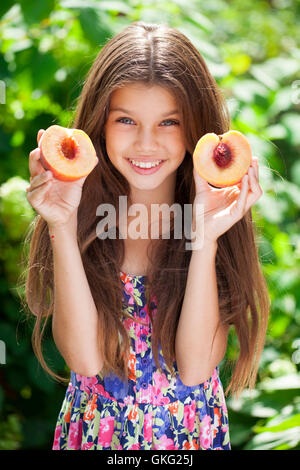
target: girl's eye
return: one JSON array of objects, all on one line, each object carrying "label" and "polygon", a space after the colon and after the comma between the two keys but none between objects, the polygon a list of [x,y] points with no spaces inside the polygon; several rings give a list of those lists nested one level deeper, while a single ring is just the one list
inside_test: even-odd
[{"label": "girl's eye", "polygon": [[[119,122],[120,122],[124,124],[130,124],[127,122],[123,122],[127,120],[128,121],[133,121],[129,118],[123,117],[125,118],[121,118],[116,121]],[[179,125],[179,122],[174,120],[169,119],[162,122],[167,123],[165,122],[170,123],[172,124],[170,125]],[[169,127],[168,125],[167,127]]]},{"label": "girl's eye", "polygon": [[121,118],[116,121],[119,122],[120,122],[124,124],[128,124],[127,123],[122,121],[126,120],[133,121],[129,118]]},{"label": "girl's eye", "polygon": [[166,120],[162,122],[168,122],[172,124],[173,125],[179,125],[179,122],[174,120],[168,119],[170,120]]}]

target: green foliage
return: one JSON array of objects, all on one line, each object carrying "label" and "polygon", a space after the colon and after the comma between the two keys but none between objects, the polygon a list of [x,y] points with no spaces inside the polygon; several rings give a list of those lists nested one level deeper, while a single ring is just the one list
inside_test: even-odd
[{"label": "green foliage", "polygon": [[[43,372],[32,352],[30,337],[32,326],[21,307],[16,286],[24,268],[22,261],[24,235],[36,215],[27,201],[25,189],[29,182],[28,154],[36,145],[37,131],[56,123],[67,127],[71,122],[75,105],[86,73],[99,50],[107,40],[134,20],[165,22],[186,34],[202,54],[226,97],[232,118],[232,127],[246,134],[260,163],[260,181],[265,193],[252,210],[258,229],[258,246],[272,304],[266,346],[261,359],[257,386],[254,392],[245,391],[238,400],[228,399],[228,406],[233,449],[300,449],[300,403],[299,392],[300,334],[300,226],[299,219],[300,197],[300,120],[299,116],[300,94],[300,32],[299,28],[300,4],[295,0],[275,0],[263,2],[257,0],[165,1],[109,1],[46,0],[42,2],[2,0],[0,7],[0,79],[5,85],[5,101],[0,95],[0,159],[0,292],[2,308],[0,327],[1,338],[6,344],[6,364],[0,366],[0,449],[36,448],[49,449],[52,443],[54,427],[65,390]],[[49,331],[44,346],[47,361],[59,374],[66,371],[63,361],[54,346]],[[236,341],[232,336],[226,357],[236,358]]]}]

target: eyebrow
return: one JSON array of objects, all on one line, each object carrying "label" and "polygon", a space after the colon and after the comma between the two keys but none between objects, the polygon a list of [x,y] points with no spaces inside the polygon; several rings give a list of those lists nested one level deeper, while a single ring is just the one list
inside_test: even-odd
[{"label": "eyebrow", "polygon": [[[114,107],[110,109],[110,112],[119,111],[124,112],[124,113],[133,115],[134,113],[132,111],[124,109],[125,108],[119,107]],[[171,116],[169,115],[179,114],[179,110],[177,109],[175,109],[163,114],[162,113],[162,117]]]}]

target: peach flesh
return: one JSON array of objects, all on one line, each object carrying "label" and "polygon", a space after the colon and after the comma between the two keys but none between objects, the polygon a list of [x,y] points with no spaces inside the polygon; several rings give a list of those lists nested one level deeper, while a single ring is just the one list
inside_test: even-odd
[{"label": "peach flesh", "polygon": [[94,169],[97,159],[96,152],[92,142],[87,134],[83,130],[77,129],[70,129],[62,127],[58,125],[51,125],[43,134],[39,143],[41,153],[40,156],[41,163],[46,170],[51,170],[55,178],[62,181],[75,181],[89,174]]},{"label": "peach flesh", "polygon": [[251,163],[252,154],[250,145],[246,137],[239,131],[231,130],[221,135],[213,133],[208,133],[202,136],[197,143],[193,155],[193,160],[195,168],[199,175],[207,181],[211,185],[215,187],[224,187],[234,185],[240,182],[244,174],[246,174]]}]

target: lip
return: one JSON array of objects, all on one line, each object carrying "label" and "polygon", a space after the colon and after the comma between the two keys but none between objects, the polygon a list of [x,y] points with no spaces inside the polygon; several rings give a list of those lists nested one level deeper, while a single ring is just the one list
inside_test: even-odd
[{"label": "lip", "polygon": [[[164,164],[165,160],[161,160],[163,161],[158,165],[155,167],[147,169],[141,168],[135,166],[131,163],[130,159],[127,159],[130,165],[136,173],[144,175],[149,175],[154,173],[158,171],[161,167]],[[140,161],[147,162],[153,162],[158,160],[160,159],[145,159],[147,158],[143,159]]]}]

